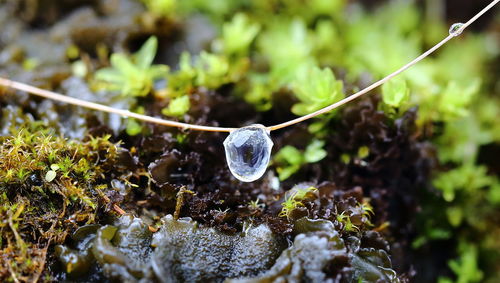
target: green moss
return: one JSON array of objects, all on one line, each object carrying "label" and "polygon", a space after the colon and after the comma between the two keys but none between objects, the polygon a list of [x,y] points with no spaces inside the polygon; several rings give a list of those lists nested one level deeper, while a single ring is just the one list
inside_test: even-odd
[{"label": "green moss", "polygon": [[326,157],[326,152],[323,148],[325,142],[318,140],[313,140],[306,148],[305,150],[301,151],[294,147],[288,145],[282,148],[276,155],[273,162],[276,164],[280,180],[285,180],[300,170],[301,166],[302,166],[308,163],[314,163],[319,161]]},{"label": "green moss", "polygon": [[300,207],[304,206],[303,200],[304,201],[310,198],[314,198],[314,193],[317,192],[317,188],[311,187],[301,188],[297,186],[291,190],[286,194],[282,203],[282,208],[279,214],[280,217],[285,217],[289,219],[294,210]]},{"label": "green moss", "polygon": [[91,223],[95,221],[98,206],[105,202],[94,193],[93,185],[104,181],[102,177],[109,165],[115,162],[118,156],[119,144],[113,143],[109,140],[110,136],[94,137],[85,142],[71,141],[53,134],[45,128],[25,126],[8,137],[0,137],[0,220],[0,269],[7,270],[12,277],[21,280],[33,280],[39,276],[44,269],[49,244],[62,243],[70,231],[74,229],[76,223]]}]

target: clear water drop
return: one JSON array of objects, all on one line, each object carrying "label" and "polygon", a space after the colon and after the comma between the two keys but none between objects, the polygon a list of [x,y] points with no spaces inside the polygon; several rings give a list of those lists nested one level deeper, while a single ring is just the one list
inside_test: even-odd
[{"label": "clear water drop", "polygon": [[453,36],[459,36],[462,32],[463,30],[461,29],[464,24],[462,23],[456,23],[452,25],[451,26],[449,30],[449,34]]},{"label": "clear water drop", "polygon": [[231,132],[224,142],[225,153],[228,166],[232,174],[239,180],[245,182],[252,182],[262,177],[266,170],[270,160],[271,151],[273,144],[268,131],[263,125],[252,125],[250,126],[241,128]]}]

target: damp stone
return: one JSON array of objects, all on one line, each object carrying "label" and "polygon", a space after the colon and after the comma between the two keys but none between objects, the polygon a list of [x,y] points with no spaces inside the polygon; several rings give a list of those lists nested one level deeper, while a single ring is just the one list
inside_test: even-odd
[{"label": "damp stone", "polygon": [[266,170],[270,160],[270,156],[273,143],[270,137],[269,131],[262,125],[253,125],[241,128],[240,128],[231,132],[224,142],[225,153],[228,166],[232,174],[239,180],[245,182],[252,182],[262,177]]}]

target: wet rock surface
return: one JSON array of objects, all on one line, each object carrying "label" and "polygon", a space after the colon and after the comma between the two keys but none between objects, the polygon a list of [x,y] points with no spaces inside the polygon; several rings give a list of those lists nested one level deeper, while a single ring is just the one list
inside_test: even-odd
[{"label": "wet rock surface", "polygon": [[234,283],[253,282],[322,282],[330,280],[348,282],[362,278],[368,282],[400,282],[390,262],[387,244],[377,232],[370,232],[361,237],[351,236],[343,239],[331,221],[323,220],[312,220],[305,218],[297,220],[294,240],[288,248],[285,239],[275,234],[264,224],[254,227],[249,226],[244,231],[234,234],[227,234],[208,227],[202,227],[191,219],[186,218],[175,220],[170,214],[162,218],[160,228],[154,233],[139,217],[123,216],[110,226],[89,225],[79,228],[72,236],[71,244],[56,246],[56,252],[59,264],[66,272],[59,275],[60,279],[81,282],[88,280],[109,280],[123,282],[230,282]]},{"label": "wet rock surface", "polygon": [[157,246],[152,259],[153,268],[157,277],[162,282],[222,282],[225,278],[229,278],[255,275],[268,269],[279,255],[284,247],[284,241],[272,233],[270,229],[263,224],[256,227],[250,227],[241,233],[230,235],[219,232],[211,228],[198,228],[195,222],[186,219],[174,220],[170,215],[162,219],[163,225],[154,237],[153,244]]},{"label": "wet rock surface", "polygon": [[[368,282],[400,282],[392,267],[386,250],[369,247],[360,248],[360,244],[365,241],[353,236],[343,240],[330,221],[324,220],[310,220],[306,218],[300,218],[295,225],[300,227],[301,233],[296,236],[291,247],[285,250],[276,261],[272,268],[259,276],[247,278],[226,280],[227,283],[274,282],[350,282],[364,280]],[[380,238],[380,234],[375,237]]]},{"label": "wet rock surface", "polygon": [[195,222],[189,219],[174,220],[172,216],[167,215],[156,233],[151,232],[148,226],[141,219],[125,216],[118,219],[114,225],[99,226],[93,225],[81,227],[73,234],[71,246],[60,245],[55,248],[61,267],[68,273],[60,278],[71,280],[83,281],[95,278],[106,278],[123,282],[221,282],[226,278],[238,277],[255,275],[269,269],[286,246],[284,239],[272,233],[270,229],[264,225],[249,227],[244,232],[235,234],[226,234],[207,227],[201,227]]}]

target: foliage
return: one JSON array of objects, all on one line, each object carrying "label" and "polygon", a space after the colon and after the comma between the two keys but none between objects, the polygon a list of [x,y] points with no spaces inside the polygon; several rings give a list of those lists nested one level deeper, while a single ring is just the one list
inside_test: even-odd
[{"label": "foliage", "polygon": [[479,166],[471,164],[463,164],[463,165],[447,172],[440,173],[438,177],[434,179],[434,186],[442,191],[444,200],[451,202],[455,199],[457,193],[461,192],[466,194],[471,193],[477,193],[485,188],[492,189],[494,184],[498,183],[498,179],[487,174],[487,168],[483,166]]},{"label": "foliage", "polygon": [[[107,158],[113,158],[117,153],[117,145],[112,144],[109,140],[110,136],[106,136],[102,138],[92,138],[87,144],[82,144],[72,141],[67,141],[60,137],[55,137],[48,132],[40,131],[36,134],[24,129],[22,129],[10,138],[2,138],[2,144],[0,147],[1,156],[5,157],[0,162],[0,181],[2,185],[13,184],[22,184],[26,181],[30,174],[37,171],[46,173],[50,172],[59,172],[58,181],[65,182],[71,180],[72,176],[87,181],[91,181],[95,180],[96,176],[95,172],[90,170],[90,162],[99,157],[95,151],[101,148],[106,148]],[[51,173],[49,175],[50,182],[57,178]],[[73,195],[67,195],[71,199]]]},{"label": "foliage", "polygon": [[[4,277],[7,271],[15,278],[22,280],[32,280],[40,275],[46,260],[49,244],[63,242],[76,223],[90,223],[95,222],[98,206],[106,202],[97,195],[97,184],[112,163],[116,162],[120,149],[119,144],[111,143],[110,136],[90,137],[87,142],[71,141],[53,134],[46,128],[34,124],[22,126],[20,130],[14,130],[11,136],[0,137],[0,212],[0,278]],[[22,195],[16,192],[23,191]],[[69,218],[74,220],[63,221]]]},{"label": "foliage", "polygon": [[325,143],[319,140],[313,140],[306,148],[304,151],[301,151],[296,148],[292,146],[288,145],[282,148],[274,157],[274,161],[277,166],[277,171],[279,175],[279,180],[285,180],[298,171],[301,167],[303,165],[307,163],[314,163],[319,161],[323,159],[327,154],[323,147]]},{"label": "foliage", "polygon": [[451,269],[457,276],[456,282],[448,278],[440,278],[438,283],[449,283],[454,282],[461,283],[476,282],[480,282],[484,278],[484,274],[478,267],[478,254],[477,247],[470,244],[462,243],[459,247],[460,254],[460,258],[452,260],[448,263]]},{"label": "foliage", "polygon": [[311,68],[304,68],[299,71],[296,78],[292,84],[292,88],[297,98],[298,98],[300,102],[292,106],[292,112],[297,115],[306,115],[329,105],[343,98],[344,96],[342,91],[343,85],[342,81],[335,80],[335,77],[330,69],[324,69],[322,70],[316,67]]},{"label": "foliage", "polygon": [[166,65],[152,65],[158,46],[158,42],[156,37],[150,37],[139,50],[131,58],[122,53],[113,53],[110,59],[111,67],[98,70],[95,74],[96,80],[106,83],[98,87],[111,91],[120,91],[125,96],[147,96],[151,91],[155,80],[165,77],[169,71]]},{"label": "foliage", "polygon": [[201,86],[205,86],[211,88],[216,88],[220,86],[226,82],[229,69],[229,64],[225,56],[217,55],[206,52],[201,52],[195,66],[196,72],[196,85]]},{"label": "foliage", "polygon": [[441,95],[441,99],[438,106],[438,109],[441,113],[443,120],[452,120],[458,117],[465,117],[468,113],[468,108],[474,95],[478,92],[480,84],[477,80],[467,85],[461,84],[460,85],[454,81],[449,82],[447,86],[444,90]]},{"label": "foliage", "polygon": [[[438,158],[447,168],[436,174],[432,184],[442,193],[442,198],[427,196],[431,201],[424,208],[420,224],[424,231],[414,244],[418,246],[423,244],[432,245],[432,240],[454,239],[457,244],[457,258],[449,261],[450,268],[456,276],[456,282],[478,282],[489,276],[496,276],[486,271],[497,265],[493,263],[499,255],[493,239],[498,237],[493,219],[497,217],[498,204],[496,196],[500,193],[500,178],[491,174],[491,168],[478,162],[482,146],[499,143],[500,139],[496,133],[497,118],[492,118],[498,110],[493,110],[498,103],[495,99],[481,92],[481,83],[487,76],[479,63],[487,60],[488,52],[482,51],[483,47],[476,44],[479,39],[486,43],[486,38],[468,37],[461,43],[452,47],[447,47],[434,65],[436,79],[447,82],[442,85],[437,93],[433,94],[417,86],[425,95],[420,96],[418,104],[421,109],[422,120],[443,121],[442,130],[434,134],[434,142],[437,146]],[[473,71],[463,72],[465,66],[456,66],[456,59],[451,59],[461,52],[466,55],[469,50],[480,55],[473,61],[469,56],[461,62]],[[432,215],[444,215],[438,220],[431,220]],[[443,279],[442,282],[454,282],[451,278]],[[456,68],[453,72],[450,68]]]},{"label": "foliage", "polygon": [[178,0],[141,0],[146,6],[148,10],[149,11],[156,14],[167,17],[172,17],[176,15],[178,3]]},{"label": "foliage", "polygon": [[[312,123],[276,132],[277,154],[272,162],[281,182],[274,180],[253,184],[234,184],[220,155],[220,137],[182,132],[152,125],[145,129],[133,118],[126,121],[125,145],[132,151],[146,189],[129,195],[100,187],[116,177],[113,172],[119,147],[106,136],[70,141],[44,130],[37,136],[32,129],[14,134],[3,131],[0,160],[0,192],[1,266],[11,267],[19,276],[31,273],[44,263],[44,246],[36,242],[27,231],[44,232],[64,238],[70,228],[94,222],[100,208],[110,209],[111,204],[102,202],[107,193],[119,199],[141,199],[133,207],[141,207],[140,215],[160,215],[174,212],[178,216],[189,216],[202,224],[232,233],[243,230],[242,225],[265,222],[276,232],[290,237],[297,225],[291,221],[298,214],[306,214],[318,221],[328,219],[344,239],[354,235],[364,238],[369,229],[382,231],[397,249],[398,268],[405,269],[408,262],[417,267],[421,264],[410,255],[441,251],[440,246],[448,247],[439,257],[432,254],[422,259],[439,268],[429,280],[420,279],[428,272],[420,272],[415,280],[430,281],[441,275],[452,276],[441,280],[462,282],[499,281],[499,231],[500,181],[498,177],[498,162],[484,157],[500,145],[499,100],[495,97],[496,63],[499,47],[494,33],[471,33],[455,39],[438,52],[373,92],[370,99],[353,102],[339,111],[319,117]],[[64,63],[71,62],[72,72],[95,88],[108,91],[107,97],[97,97],[111,106],[110,91],[121,93],[132,101],[131,111],[155,116],[162,115],[201,124],[227,123],[236,126],[252,122],[271,123],[310,113],[337,101],[402,66],[446,35],[446,23],[427,12],[415,1],[390,1],[367,9],[361,4],[344,0],[311,0],[305,9],[302,0],[212,0],[142,0],[152,21],[144,26],[144,19],[119,31],[127,38],[114,46],[126,51],[130,42],[154,34],[168,44],[157,59],[173,62],[171,57],[186,48],[170,73],[167,66],[153,64],[158,45],[156,37],[150,37],[136,54],[115,53],[110,56],[111,66],[94,72],[94,67],[108,65],[107,52],[102,52],[103,38],[95,39],[96,46],[80,46],[75,31],[68,39],[79,47],[68,48]],[[0,69],[14,78],[26,72],[35,76],[32,82],[53,88],[57,91],[74,89],[60,81],[71,73],[54,73],[44,58],[33,56],[29,48],[19,51],[4,69],[3,64],[10,51],[9,36],[4,44]],[[50,127],[69,124],[62,108],[46,114],[38,101],[10,100],[0,88],[3,124],[18,120],[18,114],[8,114],[3,105],[21,104],[20,112],[41,120],[59,120]],[[90,131],[96,136],[107,129],[82,113],[78,125],[86,119]],[[180,186],[192,187],[195,194],[186,194],[177,205],[174,197]],[[301,181],[318,182],[318,191],[290,187]],[[205,29],[216,33],[212,42],[202,42]],[[49,219],[73,216],[77,220],[53,224]],[[367,263],[383,277],[388,275],[377,268],[383,264]],[[364,251],[374,258],[387,258],[375,251]],[[101,15],[114,23],[114,13]],[[50,75],[35,74],[43,67]],[[97,59],[87,47],[97,49]],[[105,40],[114,40],[115,29]],[[127,14],[128,23],[138,15]],[[416,253],[408,251],[411,241]],[[377,250],[384,245],[377,238]],[[413,223],[417,209],[419,220]],[[44,225],[33,228],[37,221]]]},{"label": "foliage", "polygon": [[258,39],[258,44],[261,52],[269,61],[271,70],[269,75],[280,84],[286,84],[294,80],[296,72],[301,66],[314,65],[316,61],[312,56],[313,46],[306,25],[302,19],[295,19],[291,21],[278,20],[266,30],[262,32],[261,36]]},{"label": "foliage", "polygon": [[304,206],[303,201],[312,196],[310,195],[314,193],[318,190],[312,187],[301,188],[297,186],[288,191],[287,196],[286,194],[282,203],[282,208],[279,214],[280,217],[287,217],[289,220],[293,211],[299,207]]},{"label": "foliage", "polygon": [[391,107],[395,108],[399,108],[409,101],[410,91],[405,81],[396,77],[382,86],[382,99],[385,104]]},{"label": "foliage", "polygon": [[231,22],[227,23],[222,26],[222,41],[224,53],[229,55],[234,54],[245,54],[250,46],[250,45],[257,35],[260,29],[259,24],[249,22],[249,19],[243,14],[238,14],[233,17]]},{"label": "foliage", "polygon": [[172,116],[176,117],[184,115],[189,110],[190,106],[189,96],[185,95],[173,99],[169,104],[167,108],[164,108],[161,113],[167,116]]}]

